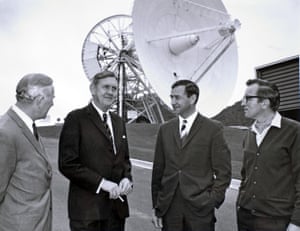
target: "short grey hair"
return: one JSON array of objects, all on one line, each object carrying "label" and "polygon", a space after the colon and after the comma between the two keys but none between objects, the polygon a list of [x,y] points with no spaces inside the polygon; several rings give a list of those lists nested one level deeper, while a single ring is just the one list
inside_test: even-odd
[{"label": "short grey hair", "polygon": [[17,101],[29,102],[33,101],[34,97],[38,95],[41,89],[45,87],[50,86],[53,84],[53,80],[48,76],[44,74],[40,73],[31,73],[22,77],[22,78],[18,83],[16,89],[16,97]]},{"label": "short grey hair", "polygon": [[94,76],[91,81],[91,84],[96,85],[97,85],[97,84],[100,79],[109,78],[109,77],[111,78],[115,78],[117,81],[117,77],[115,73],[111,71],[105,70],[103,71],[98,73],[94,75]]}]

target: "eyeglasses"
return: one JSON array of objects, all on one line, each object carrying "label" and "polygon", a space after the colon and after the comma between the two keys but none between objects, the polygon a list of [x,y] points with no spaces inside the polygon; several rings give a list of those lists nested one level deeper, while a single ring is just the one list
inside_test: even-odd
[{"label": "eyeglasses", "polygon": [[249,95],[245,95],[242,99],[242,101],[245,101],[246,103],[251,99],[255,98],[266,99],[266,97],[259,96]]}]

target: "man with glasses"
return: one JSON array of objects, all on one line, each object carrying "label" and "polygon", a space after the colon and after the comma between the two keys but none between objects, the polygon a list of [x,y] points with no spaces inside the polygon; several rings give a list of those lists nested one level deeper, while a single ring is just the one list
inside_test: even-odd
[{"label": "man with glasses", "polygon": [[244,155],[241,173],[242,177],[237,202],[237,222],[239,231],[300,231],[300,124],[297,122],[282,116],[278,112],[280,101],[280,95],[277,86],[265,80],[259,79],[252,79],[247,81],[245,95],[242,100],[245,116],[255,120],[244,139],[243,144],[243,149]]}]

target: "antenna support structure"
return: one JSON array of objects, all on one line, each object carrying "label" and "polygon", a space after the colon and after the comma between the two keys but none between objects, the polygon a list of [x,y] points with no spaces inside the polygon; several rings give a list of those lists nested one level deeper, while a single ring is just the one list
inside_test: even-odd
[{"label": "antenna support structure", "polygon": [[157,123],[161,123],[165,121],[162,112],[162,108],[169,110],[167,106],[160,99],[152,88],[143,71],[137,55],[133,38],[132,23],[132,18],[128,15],[115,15],[104,19],[96,24],[90,31],[84,41],[81,58],[84,71],[90,81],[96,73],[105,70],[109,70],[117,74],[118,80],[118,85],[119,89],[116,103],[113,105],[112,110],[116,112],[128,123],[138,122]]}]

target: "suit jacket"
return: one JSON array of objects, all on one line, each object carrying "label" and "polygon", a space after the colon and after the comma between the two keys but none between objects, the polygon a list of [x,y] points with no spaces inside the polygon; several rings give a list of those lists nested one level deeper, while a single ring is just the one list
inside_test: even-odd
[{"label": "suit jacket", "polygon": [[231,178],[231,163],[230,152],[224,139],[222,126],[219,122],[213,121],[199,114],[198,114],[184,143],[181,143],[179,132],[179,119],[177,118],[171,120],[160,127],[157,138],[152,176],[152,194],[153,206],[156,211],[156,215],[160,217],[165,214],[172,200],[176,188],[179,187],[183,197],[191,209],[200,216],[204,216],[220,206],[224,200],[226,188],[229,186]]},{"label": "suit jacket", "polygon": [[122,203],[119,199],[115,200],[109,199],[109,193],[102,190],[97,195],[96,192],[99,184],[103,178],[118,183],[125,177],[132,179],[131,174],[131,164],[129,158],[128,144],[127,139],[125,125],[121,118],[115,114],[111,113],[114,137],[117,153],[114,154],[113,149],[103,123],[96,109],[90,103],[87,107],[70,112],[67,116],[60,136],[59,147],[59,169],[70,181],[69,191],[68,210],[70,219],[81,220],[99,220],[108,218],[111,209],[116,208],[121,219],[129,216],[129,210],[126,196],[121,196],[126,200]]},{"label": "suit jacket", "polygon": [[25,230],[44,231],[50,231],[52,219],[51,196],[51,183],[52,173],[51,166],[42,144],[37,141],[32,133],[25,124],[11,108],[7,113],[2,116],[0,120],[0,211],[0,231],[21,231]]}]

